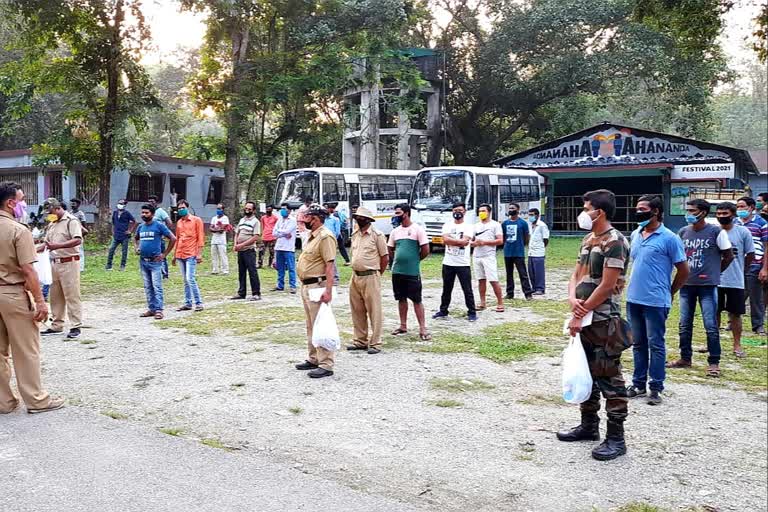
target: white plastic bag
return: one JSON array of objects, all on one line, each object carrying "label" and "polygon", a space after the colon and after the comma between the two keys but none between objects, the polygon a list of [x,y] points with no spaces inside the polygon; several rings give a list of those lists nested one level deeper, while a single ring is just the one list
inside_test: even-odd
[{"label": "white plastic bag", "polygon": [[331,351],[338,351],[341,347],[341,341],[339,332],[334,315],[330,306],[326,303],[322,303],[319,310],[313,325],[312,338],[312,342],[313,346]]},{"label": "white plastic bag", "polygon": [[588,362],[578,332],[570,341],[563,353],[562,364],[562,380],[563,398],[566,403],[579,404],[587,400],[592,392],[593,383],[589,368]]},{"label": "white plastic bag", "polygon": [[38,260],[34,263],[34,267],[37,273],[41,285],[52,285],[52,269],[49,252],[47,249],[37,255]]}]

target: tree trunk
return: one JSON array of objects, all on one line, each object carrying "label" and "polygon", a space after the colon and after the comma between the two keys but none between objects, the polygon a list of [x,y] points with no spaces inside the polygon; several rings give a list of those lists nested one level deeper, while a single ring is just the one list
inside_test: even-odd
[{"label": "tree trunk", "polygon": [[244,79],[243,74],[243,65],[246,60],[249,38],[249,33],[247,27],[238,27],[233,30],[232,39],[232,74],[230,107],[227,116],[227,136],[224,169],[224,182],[222,202],[229,214],[236,217],[239,209],[239,178],[238,171],[240,158],[239,153],[242,136],[244,129],[244,116],[242,112],[243,107],[240,103],[240,85]]},{"label": "tree trunk", "polygon": [[111,177],[114,161],[114,135],[119,105],[120,53],[120,32],[124,17],[124,0],[117,0],[115,7],[114,23],[111,28],[110,45],[108,50],[107,73],[107,96],[99,134],[100,138],[100,149],[98,174],[99,180],[98,216],[96,225],[97,237],[101,242],[109,238],[109,223],[111,208],[110,202],[111,182]]}]

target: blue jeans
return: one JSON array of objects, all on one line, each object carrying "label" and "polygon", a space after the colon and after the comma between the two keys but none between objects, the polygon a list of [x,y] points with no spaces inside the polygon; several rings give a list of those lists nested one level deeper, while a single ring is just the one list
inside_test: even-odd
[{"label": "blue jeans", "polygon": [[627,313],[630,322],[634,340],[633,349],[634,368],[633,377],[633,385],[640,390],[646,389],[646,383],[650,377],[649,389],[661,392],[664,388],[666,355],[665,338],[665,325],[669,312],[669,308],[649,306],[627,302]]},{"label": "blue jeans", "polygon": [[196,256],[184,259],[176,259],[180,268],[184,284],[185,301],[185,305],[191,307],[193,304],[193,300],[195,305],[202,305],[202,301],[199,288],[196,281],[196,264],[197,266]]},{"label": "blue jeans", "polygon": [[289,284],[291,289],[296,289],[295,253],[290,251],[276,251],[277,282],[276,287],[281,290],[284,290],[285,273],[287,269],[289,275]]},{"label": "blue jeans", "polygon": [[128,247],[130,239],[128,238],[119,241],[113,238],[112,242],[109,248],[108,257],[106,267],[107,269],[111,269],[113,265],[113,260],[115,252],[118,246],[122,244],[121,259],[121,268],[125,268],[127,260],[128,251]]},{"label": "blue jeans", "polygon": [[528,270],[530,282],[534,292],[538,292],[545,293],[545,257],[532,257],[528,256]]},{"label": "blue jeans", "polygon": [[140,271],[143,278],[144,288],[149,311],[156,312],[164,310],[164,300],[162,278],[162,274],[163,262],[148,261],[143,256],[140,261]]},{"label": "blue jeans", "polygon": [[680,291],[680,308],[679,339],[681,359],[687,361],[692,361],[692,336],[694,316],[697,299],[700,306],[707,339],[707,346],[709,353],[708,360],[709,364],[719,364],[721,353],[721,349],[717,319],[717,286],[683,286]]}]

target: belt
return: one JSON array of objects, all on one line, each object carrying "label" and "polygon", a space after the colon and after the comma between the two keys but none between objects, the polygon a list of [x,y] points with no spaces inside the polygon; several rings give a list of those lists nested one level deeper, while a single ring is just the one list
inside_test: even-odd
[{"label": "belt", "polygon": [[303,285],[309,285],[313,284],[320,283],[327,280],[328,279],[324,276],[320,277],[309,278],[301,281]]},{"label": "belt", "polygon": [[52,259],[53,263],[66,263],[80,260],[80,256],[78,254],[77,256],[73,256],[60,258],[54,258]]},{"label": "belt", "polygon": [[377,274],[380,272],[377,270],[366,270],[364,271],[354,271],[355,275],[359,277],[361,277],[373,275]]},{"label": "belt", "polygon": [[160,253],[159,255],[151,257],[141,257],[141,260],[147,262],[153,262],[157,256],[162,256]]}]

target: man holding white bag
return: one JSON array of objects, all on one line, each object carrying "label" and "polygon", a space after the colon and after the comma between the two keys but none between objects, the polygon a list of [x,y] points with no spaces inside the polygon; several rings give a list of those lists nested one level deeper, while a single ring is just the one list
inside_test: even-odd
[{"label": "man holding white bag", "polygon": [[[626,238],[610,224],[616,209],[614,194],[606,189],[586,193],[583,197],[584,207],[578,219],[579,227],[590,232],[583,240],[578,263],[569,283],[569,299],[573,315],[568,325],[571,336],[580,335],[593,383],[591,395],[581,405],[581,424],[575,428],[557,433],[558,440],[567,442],[600,440],[599,425],[600,393],[605,397],[605,407],[608,419],[605,441],[592,450],[592,457],[598,460],[611,460],[626,453],[623,424],[627,416],[627,393],[621,367],[621,353],[631,345],[631,335],[627,323],[621,318],[620,299],[625,280],[629,249]],[[582,325],[590,312],[592,317],[590,325]]]},{"label": "man holding white bag", "polygon": [[[308,207],[304,214],[303,222],[309,235],[297,264],[297,274],[302,283],[301,294],[306,316],[306,320],[308,343],[308,357],[305,362],[295,365],[297,370],[309,370],[310,378],[321,378],[333,375],[334,357],[334,352],[321,347],[315,347],[312,343],[313,327],[322,303],[330,303],[332,299],[337,243],[335,235],[323,226],[328,213],[321,205],[313,204]],[[311,301],[310,296],[310,290],[324,288],[319,301]]]}]

